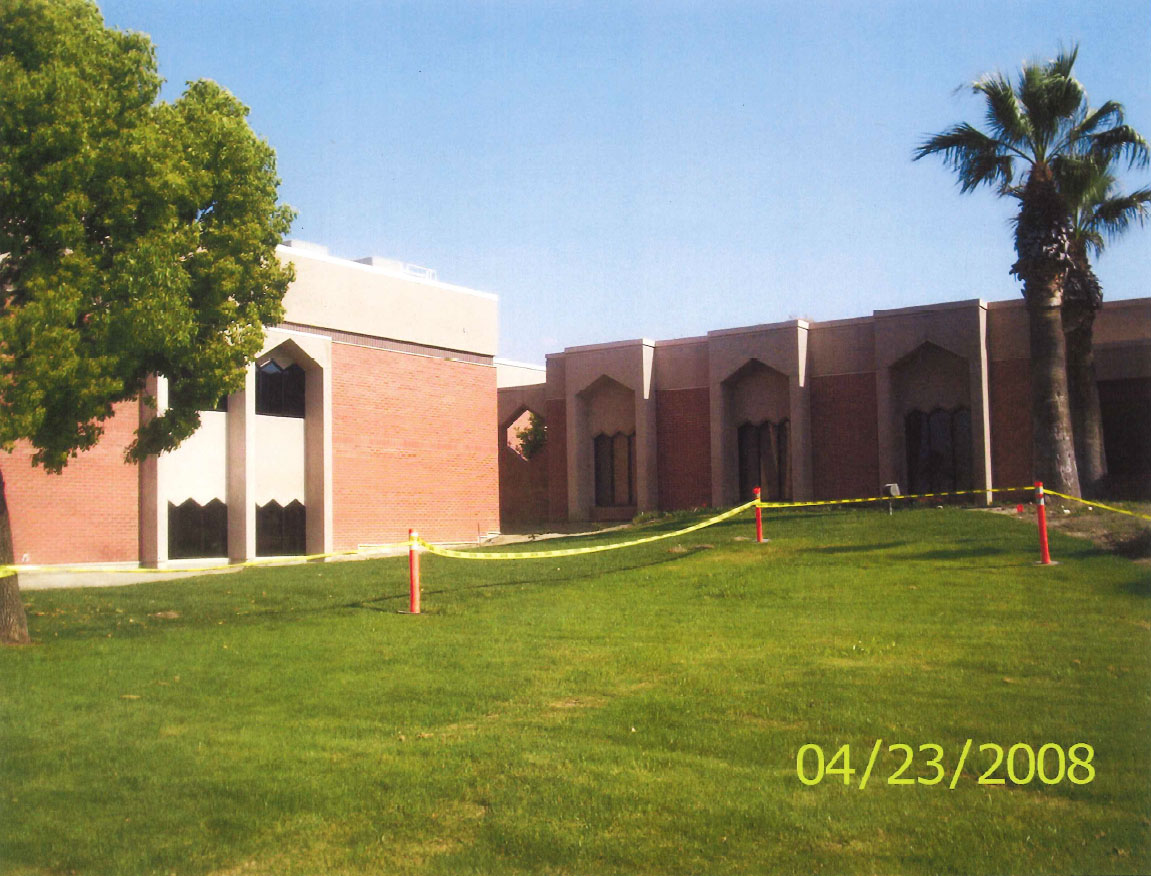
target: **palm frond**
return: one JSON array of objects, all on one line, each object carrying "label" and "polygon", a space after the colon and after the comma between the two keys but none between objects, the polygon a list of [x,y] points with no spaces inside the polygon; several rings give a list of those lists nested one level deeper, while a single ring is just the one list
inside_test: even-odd
[{"label": "palm frond", "polygon": [[1073,44],[1069,50],[1061,50],[1055,59],[1049,62],[1047,66],[1050,72],[1055,75],[1069,78],[1076,60],[1078,52],[1078,44]]},{"label": "palm frond", "polygon": [[1026,144],[1032,133],[1026,117],[1009,80],[999,73],[981,78],[972,85],[972,91],[983,96],[987,104],[986,117],[990,129],[996,133],[1000,139],[1017,146]]},{"label": "palm frond", "polygon": [[1151,158],[1151,152],[1145,139],[1130,126],[1122,124],[1088,136],[1090,150],[1108,163],[1118,159],[1126,159],[1129,167],[1147,167]]},{"label": "palm frond", "polygon": [[[1145,188],[1123,195],[1107,198],[1094,206],[1091,230],[1104,233],[1108,239],[1112,240],[1121,235],[1134,224],[1143,225],[1151,218],[1151,188]],[[1097,251],[1104,249],[1101,242]]]},{"label": "palm frond", "polygon": [[1080,206],[1095,203],[1105,197],[1115,178],[1108,172],[1108,164],[1092,154],[1063,153],[1055,155],[1049,162],[1058,188],[1073,213]]},{"label": "palm frond", "polygon": [[1073,52],[1068,63],[1067,56],[1061,54],[1056,60],[1044,65],[1026,64],[1022,71],[1018,89],[1019,99],[1025,109],[1030,125],[1037,158],[1041,161],[1045,160],[1049,149],[1058,139],[1061,133],[1079,122],[1083,116],[1086,97],[1084,90],[1080,83],[1069,76],[1070,66],[1075,61]]},{"label": "palm frond", "polygon": [[1097,256],[1102,253],[1104,246],[1104,241],[1102,235],[1097,231],[1088,229],[1076,230],[1076,237],[1081,240],[1086,248],[1092,255]]},{"label": "palm frond", "polygon": [[1013,162],[1005,144],[966,123],[962,123],[924,141],[914,152],[914,161],[930,155],[940,155],[946,164],[957,172],[962,192],[967,193],[982,184],[993,184],[1010,185],[1013,175]]},{"label": "palm frond", "polygon": [[1078,124],[1073,132],[1075,140],[1092,133],[1104,124],[1114,125],[1122,124],[1124,117],[1124,110],[1123,105],[1115,101],[1108,101],[1097,109],[1086,114],[1082,122]]}]

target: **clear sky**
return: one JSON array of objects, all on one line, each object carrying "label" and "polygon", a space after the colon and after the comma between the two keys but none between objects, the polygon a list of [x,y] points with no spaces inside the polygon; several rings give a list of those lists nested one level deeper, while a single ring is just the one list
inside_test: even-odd
[{"label": "clear sky", "polygon": [[[316,0],[101,0],[108,24],[152,36],[170,100],[193,78],[214,78],[251,107],[250,124],[277,149],[282,198],[299,212],[291,236],[326,245],[340,257],[385,256],[437,269],[440,279],[500,295],[501,356],[535,362],[566,346],[642,337],[663,339],[799,317],[821,320],[867,315],[873,310],[952,300],[1015,298],[1010,204],[986,189],[960,197],[953,175],[939,160],[910,161],[919,140],[960,120],[982,123],[982,104],[960,86],[991,70],[1015,71],[1026,58],[1051,58],[1061,45],[1081,44],[1076,71],[1094,106],[1110,98],[1126,104],[1128,123],[1151,138],[1151,7],[1146,0],[779,2],[478,2]],[[1095,266],[1109,299],[1151,296],[1151,226],[1116,241]],[[1151,185],[1151,170],[1126,176],[1128,189]]]}]

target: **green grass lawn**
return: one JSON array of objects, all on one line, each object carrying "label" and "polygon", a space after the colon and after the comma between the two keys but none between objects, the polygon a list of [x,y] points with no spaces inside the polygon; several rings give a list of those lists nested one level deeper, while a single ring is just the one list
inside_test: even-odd
[{"label": "green grass lawn", "polygon": [[[623,551],[556,560],[480,563],[424,556],[424,615],[406,616],[406,559],[248,570],[238,574],[114,588],[26,593],[35,646],[0,651],[0,872],[22,874],[700,873],[1147,873],[1151,860],[1151,567],[1099,551],[1086,542],[1053,534],[1054,567],[1037,568],[1034,529],[1008,516],[951,508],[940,510],[783,513],[766,516],[770,545],[755,545],[750,515],[688,536]],[[979,744],[1093,745],[1095,777],[1089,784],[978,784],[990,762]],[[904,757],[885,751],[888,743],[942,745],[947,775],[939,785],[888,785]],[[810,742],[832,753],[850,743],[855,776],[807,786],[796,777],[796,752]],[[961,748],[969,737],[975,746],[954,791],[948,788]],[[865,790],[857,787],[876,738],[884,749]],[[934,775],[919,751],[904,778]],[[642,528],[682,527],[683,516]]]}]

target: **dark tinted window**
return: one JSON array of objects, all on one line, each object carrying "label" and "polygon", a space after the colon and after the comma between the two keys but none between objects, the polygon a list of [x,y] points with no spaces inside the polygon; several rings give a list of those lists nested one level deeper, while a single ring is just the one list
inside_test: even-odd
[{"label": "dark tinted window", "polygon": [[593,439],[595,494],[595,504],[600,507],[627,506],[636,504],[635,435],[620,432],[613,435],[600,434]]},{"label": "dark tinted window", "polygon": [[973,490],[973,476],[971,418],[969,409],[961,407],[950,412],[937,407],[928,414],[918,410],[910,411],[905,418],[905,437],[907,456],[908,494]]},{"label": "dark tinted window", "polygon": [[168,503],[168,554],[170,559],[177,559],[227,556],[227,506],[217,498],[203,506],[193,500],[189,499],[179,505]]},{"label": "dark tinted window", "polygon": [[777,423],[766,421],[757,424],[745,423],[738,428],[737,437],[739,492],[742,502],[754,498],[754,487],[761,487],[761,498],[765,501],[786,501],[791,499],[791,478],[789,452],[789,421],[785,419]]},{"label": "dark tinted window", "polygon": [[274,361],[270,360],[256,370],[256,413],[265,415],[303,418],[305,414],[305,372],[297,365],[293,364],[283,369]]},{"label": "dark tinted window", "polygon": [[304,505],[297,500],[283,506],[274,501],[258,508],[256,512],[256,556],[298,556],[306,553],[306,510]]}]

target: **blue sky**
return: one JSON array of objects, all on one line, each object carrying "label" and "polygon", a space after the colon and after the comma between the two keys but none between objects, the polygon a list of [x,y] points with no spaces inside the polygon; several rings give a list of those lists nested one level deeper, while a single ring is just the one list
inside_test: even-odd
[{"label": "blue sky", "polygon": [[[277,149],[282,198],[299,212],[291,236],[324,244],[337,256],[398,258],[437,269],[440,279],[500,295],[501,356],[534,362],[566,346],[639,337],[670,338],[797,317],[821,320],[865,315],[876,309],[971,298],[1014,299],[1011,205],[986,190],[960,197],[952,174],[938,160],[910,161],[921,138],[962,120],[981,123],[982,105],[957,87],[988,71],[1016,71],[1023,59],[1052,57],[1060,45],[1081,44],[1076,71],[1094,105],[1111,98],[1126,104],[1128,123],[1151,137],[1151,11],[1146,2],[774,2],[409,2],[245,0],[102,0],[107,23],[152,36],[170,100],[193,78],[214,78],[251,107],[250,124]],[[1107,298],[1151,296],[1151,226],[1116,241],[1096,264]],[[1151,170],[1126,176],[1128,188],[1151,185]]]}]

